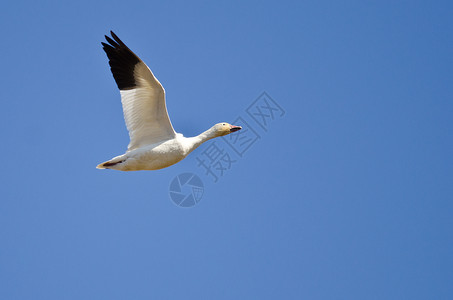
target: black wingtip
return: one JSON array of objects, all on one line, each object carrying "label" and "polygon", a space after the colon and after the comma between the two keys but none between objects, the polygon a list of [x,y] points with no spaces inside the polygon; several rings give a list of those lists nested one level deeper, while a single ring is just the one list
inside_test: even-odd
[{"label": "black wingtip", "polygon": [[109,60],[109,64],[111,68],[112,73],[117,85],[120,90],[130,89],[134,88],[136,84],[134,76],[134,71],[135,65],[139,63],[140,59],[112,32],[114,31],[110,31],[113,39],[106,35],[105,36],[107,43],[101,42],[103,49],[106,53]]},{"label": "black wingtip", "polygon": [[119,40],[118,36],[111,30],[110,33],[112,37],[116,40]]},{"label": "black wingtip", "polygon": [[119,48],[120,46],[120,45],[109,37],[107,36],[105,36],[106,39],[109,44],[116,48]]}]

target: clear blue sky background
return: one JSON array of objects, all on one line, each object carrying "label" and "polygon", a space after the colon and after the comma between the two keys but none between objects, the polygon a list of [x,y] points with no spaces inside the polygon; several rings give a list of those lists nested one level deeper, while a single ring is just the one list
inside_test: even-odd
[{"label": "clear blue sky background", "polygon": [[[0,299],[453,299],[453,122],[453,18],[453,3],[446,1],[177,1],[9,1],[0,10],[2,115],[1,119]],[[94,169],[97,164],[125,151],[128,141],[118,92],[100,43],[112,28],[152,69],[167,91],[167,106],[175,129],[187,136],[197,135],[215,123],[236,119],[264,90],[287,111],[284,117],[275,120],[257,143],[215,184],[202,176],[206,189],[202,201],[193,208],[179,208],[168,197],[169,182],[181,172],[200,172],[195,163],[205,144],[181,163],[161,171],[128,173]]]}]

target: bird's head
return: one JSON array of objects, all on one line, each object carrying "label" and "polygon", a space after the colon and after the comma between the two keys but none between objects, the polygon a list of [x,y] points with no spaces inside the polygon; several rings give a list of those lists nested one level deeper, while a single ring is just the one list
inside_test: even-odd
[{"label": "bird's head", "polygon": [[241,126],[237,126],[224,122],[216,124],[213,128],[217,136],[224,136],[236,131],[241,130],[242,128]]}]

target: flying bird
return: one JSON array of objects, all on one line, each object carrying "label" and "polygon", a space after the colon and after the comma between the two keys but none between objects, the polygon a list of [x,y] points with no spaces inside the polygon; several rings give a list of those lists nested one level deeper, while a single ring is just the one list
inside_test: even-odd
[{"label": "flying bird", "polygon": [[167,112],[165,100],[165,90],[146,64],[125,45],[114,33],[110,31],[112,38],[105,36],[107,43],[102,42],[103,49],[107,55],[111,71],[115,81],[120,91],[124,117],[130,140],[126,153],[115,157],[97,166],[98,169],[111,169],[125,171],[150,170],[156,170],[168,167],[180,161],[200,145],[210,139],[227,135],[243,128],[224,122],[219,123],[195,137],[185,137],[174,130]]}]

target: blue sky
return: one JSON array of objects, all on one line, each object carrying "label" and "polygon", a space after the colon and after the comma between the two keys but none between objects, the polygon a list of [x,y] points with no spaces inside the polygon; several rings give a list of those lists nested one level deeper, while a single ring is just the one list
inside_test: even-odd
[{"label": "blue sky", "polygon": [[[0,121],[2,131],[0,205],[0,299],[453,299],[453,260],[453,159],[452,4],[448,1],[278,1],[127,1],[16,1],[3,5],[0,16],[3,115]],[[182,162],[161,171],[123,172],[94,169],[97,164],[125,152],[128,141],[118,92],[99,42],[111,29],[148,64],[167,91],[167,108],[176,131],[193,137],[218,122],[244,118],[261,136],[215,183],[196,163],[209,145],[203,145]],[[169,198],[169,185],[175,176],[187,172],[198,174],[205,188],[202,200],[192,208],[177,207]],[[270,122],[266,132],[250,119],[246,109],[265,91],[286,113]],[[225,151],[235,155],[224,141],[219,140]]]}]

